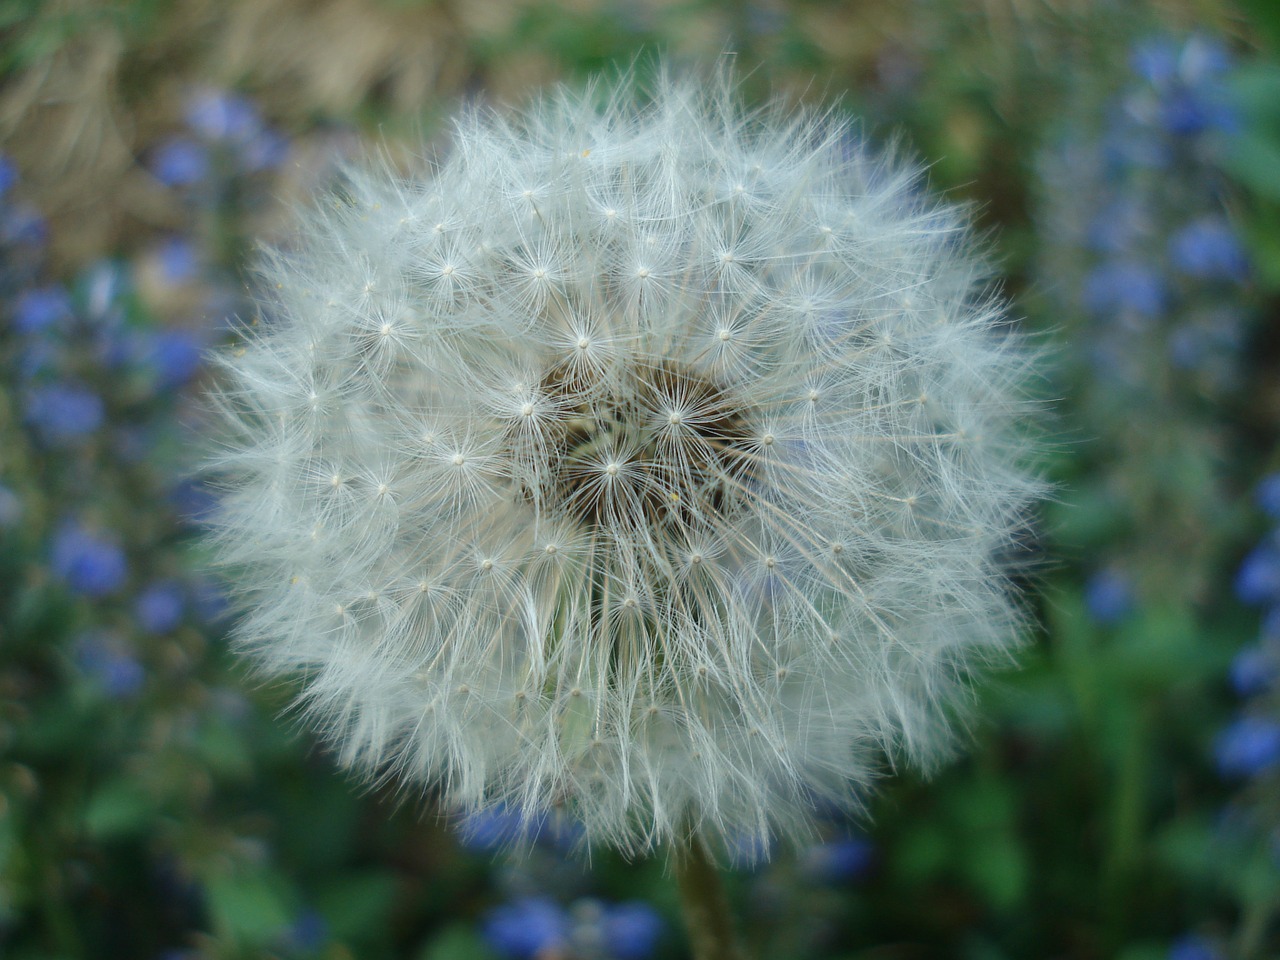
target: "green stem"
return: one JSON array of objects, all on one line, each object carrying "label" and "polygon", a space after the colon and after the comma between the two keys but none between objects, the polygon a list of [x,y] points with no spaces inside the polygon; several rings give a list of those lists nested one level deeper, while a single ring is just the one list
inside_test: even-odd
[{"label": "green stem", "polygon": [[682,909],[694,960],[743,960],[744,956],[735,935],[725,892],[718,872],[701,841],[694,836],[682,847],[677,849],[673,857],[674,869],[681,897]]}]

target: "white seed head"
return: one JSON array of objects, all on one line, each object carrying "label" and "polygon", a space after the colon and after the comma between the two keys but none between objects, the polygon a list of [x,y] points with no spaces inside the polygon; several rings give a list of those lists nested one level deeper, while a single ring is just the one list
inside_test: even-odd
[{"label": "white seed head", "polygon": [[744,112],[728,79],[713,85],[660,79],[644,107],[604,88],[552,94],[521,116],[475,111],[457,120],[452,152],[415,181],[376,171],[351,175],[343,197],[305,217],[294,246],[264,263],[269,319],[244,331],[247,348],[226,355],[217,469],[227,489],[211,536],[244,601],[238,641],[268,672],[304,676],[302,700],[349,766],[439,791],[447,804],[472,811],[506,804],[533,819],[555,808],[581,822],[586,840],[640,853],[693,833],[722,846],[805,834],[815,808],[860,807],[887,754],[927,765],[943,753],[971,671],[1013,647],[1019,620],[1004,567],[1040,486],[1025,468],[1028,354],[982,286],[983,264],[961,212],[931,200],[903,164],[871,155],[836,113]]}]

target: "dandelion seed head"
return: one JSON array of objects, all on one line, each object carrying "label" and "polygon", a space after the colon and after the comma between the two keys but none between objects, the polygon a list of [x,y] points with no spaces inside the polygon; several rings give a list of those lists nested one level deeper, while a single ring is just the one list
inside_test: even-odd
[{"label": "dandelion seed head", "polygon": [[712,85],[663,78],[642,102],[604,86],[552,94],[519,115],[476,111],[458,118],[451,152],[420,178],[356,171],[343,186],[345,200],[305,215],[294,246],[263,263],[266,316],[225,359],[217,469],[226,489],[211,536],[244,601],[237,642],[269,673],[304,675],[301,699],[344,762],[369,775],[437,791],[448,805],[472,812],[517,808],[529,821],[556,812],[581,822],[584,841],[639,853],[694,834],[725,849],[807,834],[815,809],[860,808],[887,755],[928,766],[944,753],[971,674],[1013,647],[1019,622],[1005,567],[1040,486],[1024,466],[1029,354],[981,283],[983,265],[960,212],[928,198],[911,168],[865,150],[837,114],[745,109],[726,78]]}]

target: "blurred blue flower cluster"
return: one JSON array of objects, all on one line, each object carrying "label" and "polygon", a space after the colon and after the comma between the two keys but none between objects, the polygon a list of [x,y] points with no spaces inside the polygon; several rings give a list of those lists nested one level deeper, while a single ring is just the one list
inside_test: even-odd
[{"label": "blurred blue flower cluster", "polygon": [[1080,479],[1081,496],[1110,512],[1106,523],[1096,526],[1082,585],[1085,609],[1095,626],[1132,624],[1144,599],[1173,597],[1190,605],[1216,592],[1213,563],[1226,498],[1222,495],[1221,414],[1244,380],[1244,345],[1257,309],[1254,270],[1231,208],[1240,191],[1224,171],[1223,158],[1240,125],[1228,90],[1236,67],[1223,41],[1202,33],[1179,38],[1164,33],[1133,43],[1114,84],[1080,84],[1064,137],[1040,160],[1040,280],[1046,315],[1060,317],[1067,334],[1063,360],[1064,389],[1079,401],[1093,461]]},{"label": "blurred blue flower cluster", "polygon": [[664,929],[663,921],[649,905],[636,901],[611,904],[592,899],[581,899],[566,908],[546,896],[528,896],[497,906],[483,920],[484,940],[504,957],[522,960],[644,960],[652,956]]},{"label": "blurred blue flower cluster", "polygon": [[1236,577],[1236,591],[1241,601],[1264,611],[1259,638],[1236,654],[1230,669],[1230,685],[1243,703],[1241,713],[1218,737],[1215,746],[1217,764],[1223,776],[1238,780],[1268,780],[1273,790],[1280,782],[1280,722],[1280,472],[1263,478],[1256,491],[1257,502],[1273,525],[1267,535],[1245,558]]},{"label": "blurred blue flower cluster", "polygon": [[[1250,271],[1244,246],[1230,219],[1217,155],[1223,138],[1232,135],[1237,123],[1224,89],[1232,64],[1223,44],[1207,35],[1194,35],[1182,41],[1164,35],[1141,42],[1132,51],[1128,87],[1108,102],[1106,123],[1099,134],[1076,136],[1044,164],[1045,179],[1056,199],[1052,225],[1059,234],[1051,252],[1050,281],[1071,306],[1092,318],[1081,346],[1097,374],[1124,386],[1143,388],[1170,365],[1193,379],[1200,390],[1214,390],[1232,383],[1244,318],[1239,290],[1248,284]],[[1062,270],[1063,261],[1078,264],[1079,279]]]},{"label": "blurred blue flower cluster", "polygon": [[278,167],[288,156],[288,141],[264,121],[254,104],[242,96],[211,88],[203,88],[192,93],[186,102],[184,131],[161,142],[151,153],[149,165],[152,172],[162,183],[172,187],[189,189],[211,200],[219,199],[213,188],[231,184],[236,175],[250,174]]}]

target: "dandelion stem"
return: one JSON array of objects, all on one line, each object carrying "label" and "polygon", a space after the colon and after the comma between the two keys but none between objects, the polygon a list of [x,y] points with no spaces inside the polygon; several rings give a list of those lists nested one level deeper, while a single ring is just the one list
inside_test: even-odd
[{"label": "dandelion stem", "polygon": [[673,862],[681,897],[682,909],[694,960],[743,960],[743,954],[734,932],[727,899],[721,879],[703,844],[697,837],[693,837],[683,847],[676,850]]}]

